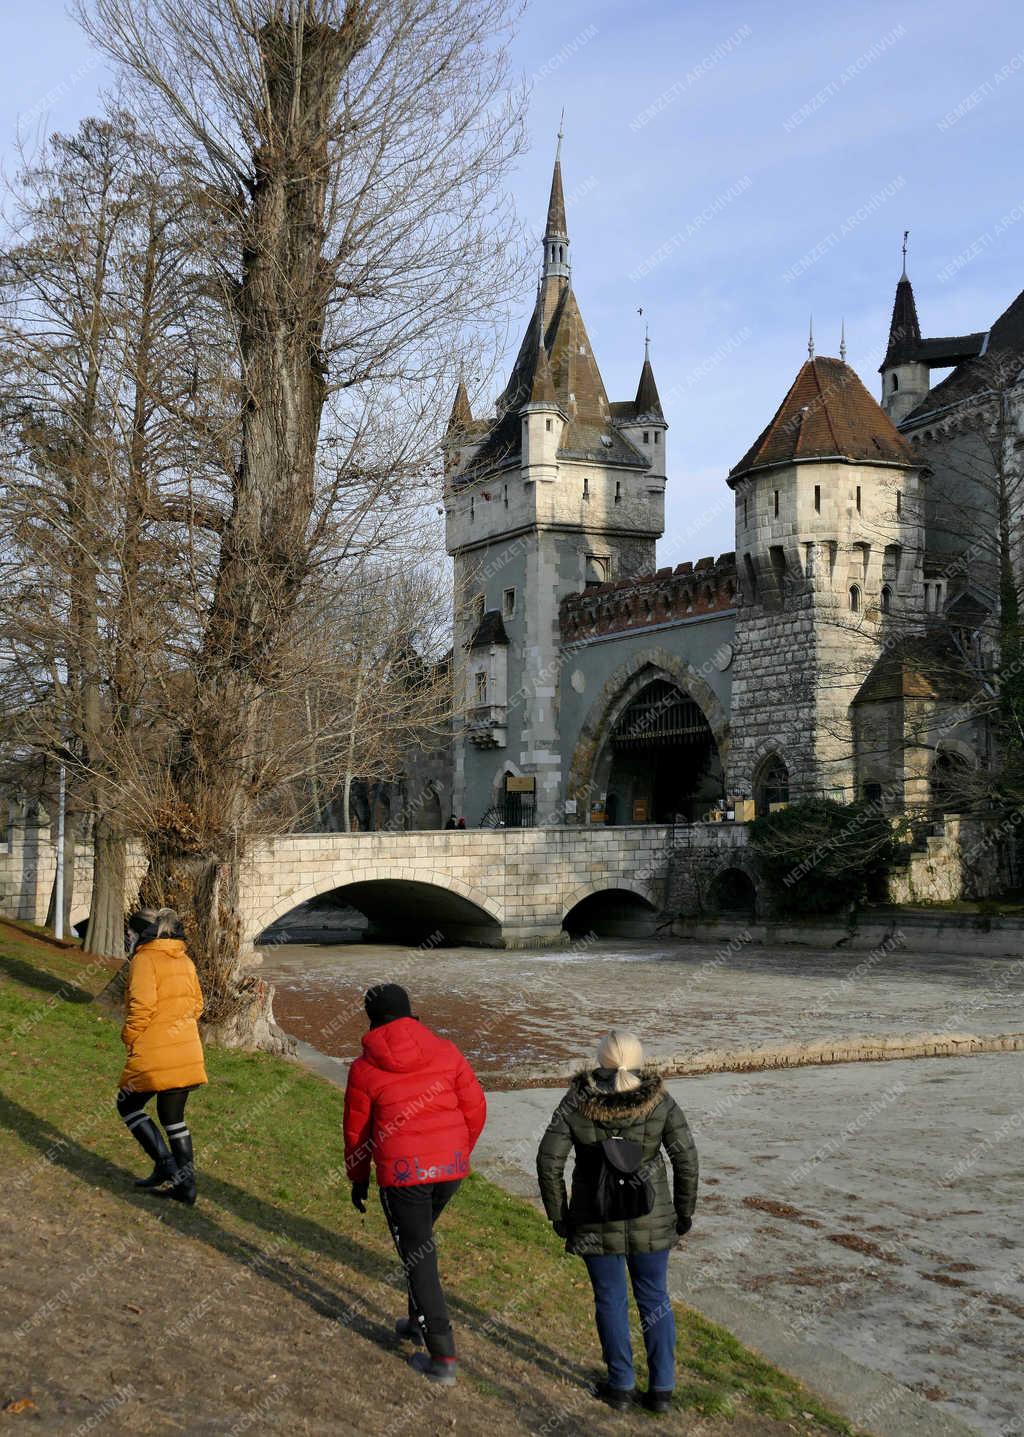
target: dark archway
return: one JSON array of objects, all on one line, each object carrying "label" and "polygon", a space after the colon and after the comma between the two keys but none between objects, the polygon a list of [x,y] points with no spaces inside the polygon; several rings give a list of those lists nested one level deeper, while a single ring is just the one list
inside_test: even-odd
[{"label": "dark archway", "polygon": [[383,878],[348,883],[324,892],[287,912],[262,931],[256,945],[287,942],[300,943],[395,942],[426,948],[453,946],[503,947],[501,925],[492,915],[462,895],[430,883],[405,879]]},{"label": "dark archway", "polygon": [[758,817],[763,817],[770,813],[775,805],[788,804],[790,779],[788,768],[781,756],[774,753],[767,757],[760,766],[754,781],[754,790],[755,812]]},{"label": "dark archway", "polygon": [[715,876],[709,886],[707,897],[707,905],[711,912],[718,916],[740,919],[746,921],[752,920],[756,914],[756,887],[750,875],[740,868],[731,867],[724,870]]},{"label": "dark archway", "polygon": [[943,746],[936,754],[930,770],[930,785],[932,805],[938,813],[956,814],[970,808],[969,795],[971,764],[962,754]]},{"label": "dark archway", "polygon": [[724,798],[724,776],[715,737],[700,705],[667,679],[655,679],[640,690],[622,710],[608,738],[611,757],[606,806],[610,823],[696,821]]},{"label": "dark archway", "polygon": [[580,939],[592,935],[597,938],[612,937],[648,937],[655,932],[658,914],[653,904],[638,894],[626,889],[607,889],[589,895],[576,904],[565,916],[562,927],[572,939]]}]

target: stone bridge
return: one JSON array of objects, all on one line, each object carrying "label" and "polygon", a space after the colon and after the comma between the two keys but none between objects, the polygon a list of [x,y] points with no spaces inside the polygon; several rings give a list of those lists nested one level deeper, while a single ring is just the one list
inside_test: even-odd
[{"label": "stone bridge", "polygon": [[[254,842],[242,869],[240,898],[244,941],[251,946],[265,929],[285,918],[292,910],[317,898],[356,909],[369,920],[368,937],[434,945],[467,943],[512,947],[559,940],[565,932],[640,937],[681,912],[754,902],[744,824],[704,823],[675,827],[657,825],[288,835]],[[39,829],[31,839],[0,848],[0,911],[35,922],[43,921],[54,869],[53,847]],[[77,862],[72,922],[88,912],[88,863],[82,854]],[[716,884],[726,901],[714,902]]]}]

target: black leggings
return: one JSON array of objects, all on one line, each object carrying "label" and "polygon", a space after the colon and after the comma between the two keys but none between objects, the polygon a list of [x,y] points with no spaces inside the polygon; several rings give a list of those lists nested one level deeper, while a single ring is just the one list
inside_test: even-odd
[{"label": "black leggings", "polygon": [[[166,1129],[168,1125],[183,1125],[185,1108],[191,1088],[186,1087],[166,1090],[156,1093],[157,1103],[157,1114],[160,1122]],[[154,1092],[135,1092],[127,1090],[120,1090],[117,1097],[117,1109],[120,1116],[125,1121],[142,1111],[153,1096]]]}]

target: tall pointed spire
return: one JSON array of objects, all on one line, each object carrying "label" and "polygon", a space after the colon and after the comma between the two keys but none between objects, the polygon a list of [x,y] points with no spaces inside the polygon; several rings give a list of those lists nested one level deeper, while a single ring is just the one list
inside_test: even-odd
[{"label": "tall pointed spire", "polygon": [[886,354],[880,369],[884,370],[892,365],[918,358],[922,338],[914,294],[906,269],[906,256],[909,231],[905,231],[902,248],[903,266],[896,290]]},{"label": "tall pointed spire", "polygon": [[569,244],[561,170],[561,152],[564,135],[564,112],[559,128],[543,242],[543,255],[542,274],[545,280],[550,277],[565,279],[569,278],[568,248]]},{"label": "tall pointed spire", "polygon": [[561,170],[561,155],[564,136],[564,108],[558,133],[549,200],[545,236],[568,240],[567,228]]},{"label": "tall pointed spire", "polygon": [[839,356],[842,363],[846,364],[847,353],[847,349],[845,337],[845,317],[841,322],[841,334],[839,350]]},{"label": "tall pointed spire", "polygon": [[807,346],[809,359],[812,360],[815,358],[815,346],[813,332],[813,314],[809,320],[809,324],[808,341]]}]

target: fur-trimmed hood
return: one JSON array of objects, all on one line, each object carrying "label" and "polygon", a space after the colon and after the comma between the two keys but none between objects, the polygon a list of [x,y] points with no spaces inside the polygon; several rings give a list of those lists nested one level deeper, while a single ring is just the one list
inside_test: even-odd
[{"label": "fur-trimmed hood", "polygon": [[666,1091],[660,1074],[654,1067],[645,1067],[641,1072],[638,1086],[628,1091],[617,1091],[599,1083],[596,1069],[584,1070],[576,1074],[571,1081],[569,1095],[570,1102],[581,1115],[590,1121],[601,1123],[616,1123],[640,1121],[647,1117],[664,1097]]}]

